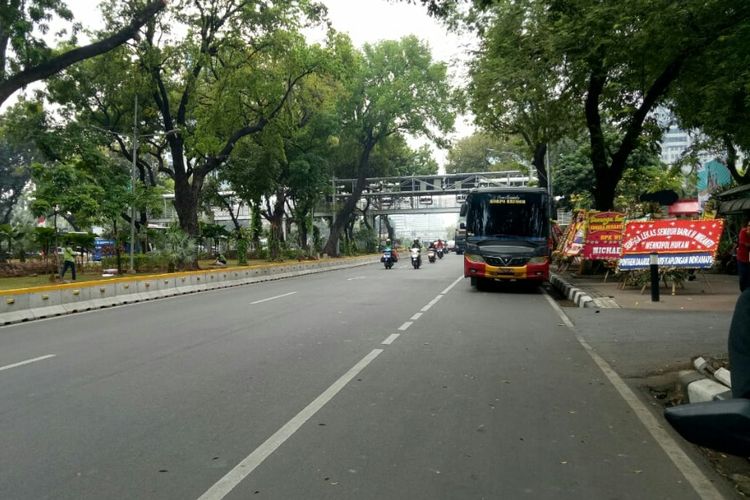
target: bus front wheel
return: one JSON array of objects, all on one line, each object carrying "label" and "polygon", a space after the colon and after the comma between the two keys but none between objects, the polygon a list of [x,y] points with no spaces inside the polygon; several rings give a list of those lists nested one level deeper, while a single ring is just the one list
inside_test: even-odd
[{"label": "bus front wheel", "polygon": [[482,290],[486,289],[487,281],[486,279],[483,279],[474,276],[470,277],[470,285],[478,290]]}]

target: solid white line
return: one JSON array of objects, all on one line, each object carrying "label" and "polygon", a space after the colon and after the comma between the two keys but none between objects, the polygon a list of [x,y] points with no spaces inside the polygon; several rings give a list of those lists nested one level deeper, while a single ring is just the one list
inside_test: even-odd
[{"label": "solid white line", "polygon": [[255,450],[230,471],[201,496],[197,500],[221,500],[267,458],[272,453],[294,434],[297,430],[329,401],[381,353],[384,349],[374,349],[294,417],[277,431]]},{"label": "solid white line", "polygon": [[443,298],[443,295],[438,295],[431,301],[425,306],[421,309],[421,312],[425,312],[427,311],[441,299]]},{"label": "solid white line", "polygon": [[290,292],[285,294],[284,294],[252,302],[249,304],[253,305],[281,298],[292,295],[298,293],[296,292]]},{"label": "solid white line", "polygon": [[605,360],[595,352],[593,348],[582,337],[577,334],[571,321],[551,296],[545,291],[545,297],[568,327],[572,330],[577,340],[605,375],[641,422],[702,499],[720,499],[724,498],[711,482],[681,448],[657,420],[651,412],[640,400]]},{"label": "solid white line", "polygon": [[450,285],[444,290],[441,293],[441,295],[445,295],[446,294],[456,285],[464,279],[464,278],[465,277],[461,276],[458,278]]},{"label": "solid white line", "polygon": [[406,322],[399,327],[398,330],[403,331],[407,330],[413,323],[412,321],[407,321],[409,322]]},{"label": "solid white line", "polygon": [[419,312],[417,313],[416,313],[409,319],[417,321],[422,315],[424,313]]},{"label": "solid white line", "polygon": [[1,371],[25,365],[46,359],[48,359],[57,356],[54,354],[46,355],[31,359],[12,364],[0,367],[0,371]]},{"label": "solid white line", "polygon": [[390,345],[394,341],[401,335],[399,334],[391,334],[390,336],[385,339],[382,343],[382,344],[386,345]]}]

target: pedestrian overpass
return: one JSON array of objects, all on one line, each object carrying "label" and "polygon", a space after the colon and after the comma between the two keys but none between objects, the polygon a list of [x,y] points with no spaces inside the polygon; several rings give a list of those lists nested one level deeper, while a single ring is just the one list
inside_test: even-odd
[{"label": "pedestrian overpass", "polygon": [[[536,178],[516,170],[495,172],[464,173],[437,175],[425,175],[367,178],[361,200],[358,205],[359,209],[370,216],[412,214],[441,214],[458,213],[466,196],[472,189],[488,187],[525,186]],[[331,194],[315,208],[313,218],[332,218],[332,207],[336,207],[353,192],[357,180],[333,178],[331,182]],[[159,217],[150,218],[151,222],[160,225],[166,225],[178,219],[173,204],[174,194],[164,194],[163,199],[163,211]],[[230,190],[224,193],[241,223],[247,224],[250,218],[250,211],[247,205],[240,202]],[[228,210],[223,207],[213,207],[213,222],[230,224],[232,219]]]},{"label": "pedestrian overpass", "polygon": [[[532,178],[519,171],[510,171],[449,174],[367,178],[360,202],[358,207],[372,216],[406,214],[453,213],[458,213],[466,196],[472,189],[490,187],[527,186]],[[337,202],[351,195],[356,185],[357,179],[341,179],[333,178],[332,183],[333,196],[328,196],[328,206],[317,207],[315,215],[321,217],[331,216],[331,202],[335,207]]]}]

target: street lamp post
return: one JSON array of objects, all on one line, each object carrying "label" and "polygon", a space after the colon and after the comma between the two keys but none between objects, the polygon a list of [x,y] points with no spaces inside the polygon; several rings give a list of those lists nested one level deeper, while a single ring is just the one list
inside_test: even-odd
[{"label": "street lamp post", "polygon": [[131,219],[130,224],[130,238],[129,261],[129,265],[128,274],[135,274],[134,263],[134,251],[135,229],[135,187],[136,177],[137,155],[138,142],[137,127],[138,101],[137,93],[135,97],[134,108],[133,146],[131,174],[131,206],[130,215]]}]

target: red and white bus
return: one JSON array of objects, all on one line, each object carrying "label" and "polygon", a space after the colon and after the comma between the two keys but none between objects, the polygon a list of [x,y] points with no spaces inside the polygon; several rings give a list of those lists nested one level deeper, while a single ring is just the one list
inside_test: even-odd
[{"label": "red and white bus", "polygon": [[464,258],[464,276],[470,278],[472,286],[479,286],[488,281],[514,281],[543,282],[549,279],[551,247],[549,210],[550,204],[548,192],[541,188],[484,188],[471,191],[462,210],[466,217],[466,221],[459,224],[466,230],[466,244]]}]

